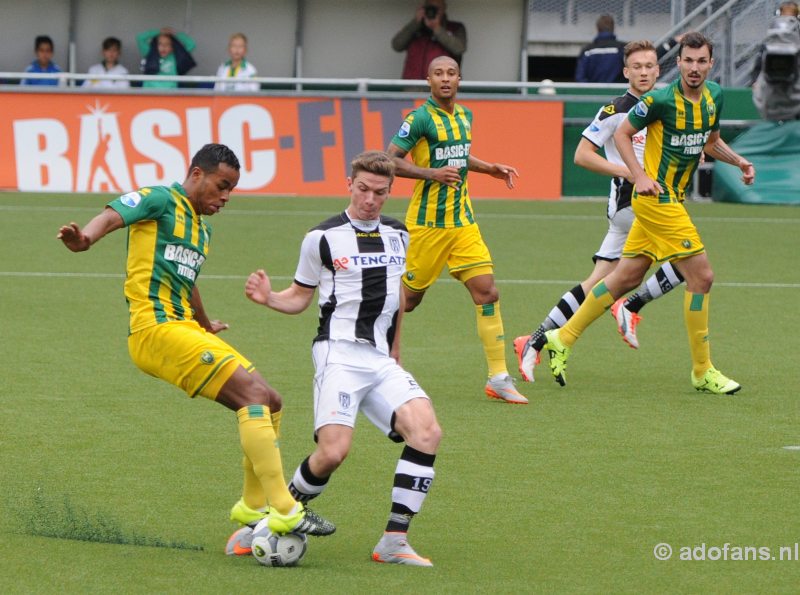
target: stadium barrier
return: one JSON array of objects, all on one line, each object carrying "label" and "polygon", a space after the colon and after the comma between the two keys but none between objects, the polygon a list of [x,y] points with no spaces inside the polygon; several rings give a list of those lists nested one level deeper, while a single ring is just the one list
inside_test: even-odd
[{"label": "stadium barrier", "polygon": [[[228,144],[241,157],[242,167],[238,191],[246,193],[309,196],[345,196],[349,159],[366,148],[385,148],[408,112],[425,101],[420,95],[372,97],[313,96],[217,95],[207,92],[192,94],[136,89],[123,93],[90,93],[79,89],[6,88],[0,91],[0,151],[5,157],[0,164],[0,187],[25,191],[74,192],[118,192],[183,179],[192,154],[208,141]],[[523,173],[513,191],[488,176],[473,176],[469,182],[472,196],[498,198],[559,199],[561,195],[562,103],[493,99],[470,99],[464,103],[474,112],[475,142],[471,152],[480,157],[517,166]],[[399,179],[394,192],[395,196],[410,196],[413,182]]]}]

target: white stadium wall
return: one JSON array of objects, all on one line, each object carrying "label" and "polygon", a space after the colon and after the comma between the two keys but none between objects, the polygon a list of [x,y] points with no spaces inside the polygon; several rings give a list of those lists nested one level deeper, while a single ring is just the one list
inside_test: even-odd
[{"label": "white stadium wall", "polygon": [[[22,71],[33,58],[33,40],[37,34],[49,34],[56,45],[55,61],[68,71],[68,46],[71,14],[74,22],[76,72],[85,72],[90,65],[99,61],[101,40],[112,34],[123,41],[123,63],[133,74],[138,72],[139,58],[135,41],[136,34],[146,29],[168,26],[187,31],[198,43],[194,55],[198,65],[190,74],[212,76],[226,55],[227,40],[231,33],[242,31],[249,37],[249,57],[262,76],[288,77],[294,75],[296,18],[298,5],[303,7],[304,18],[302,76],[311,77],[350,78],[399,78],[404,54],[392,51],[390,41],[395,32],[411,17],[417,4],[416,0],[245,0],[227,4],[212,0],[189,0],[185,1],[139,0],[135,3],[116,0],[38,0],[35,4],[0,0],[0,12],[3,16],[0,70],[10,72]],[[472,80],[503,81],[518,80],[524,4],[521,0],[450,0],[448,10],[451,19],[465,22],[468,33],[468,47],[463,63],[465,77]]]}]

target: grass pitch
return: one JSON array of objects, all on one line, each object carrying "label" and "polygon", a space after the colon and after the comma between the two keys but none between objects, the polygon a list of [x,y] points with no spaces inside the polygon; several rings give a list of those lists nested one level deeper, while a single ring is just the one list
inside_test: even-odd
[{"label": "grass pitch", "polygon": [[[190,400],[177,389],[140,373],[127,359],[127,313],[122,292],[125,234],[118,231],[84,254],[71,254],[54,238],[59,225],[72,220],[84,224],[109,197],[1,194],[0,277],[2,379],[0,391],[0,590],[7,593],[119,591],[124,593],[337,592],[782,592],[796,591],[799,561],[778,550],[800,541],[792,514],[800,452],[784,448],[799,445],[796,353],[800,212],[796,208],[709,204],[689,204],[717,275],[711,302],[712,355],[716,365],[744,385],[739,395],[724,398],[696,393],[689,383],[690,364],[679,290],[644,308],[638,352],[622,344],[609,315],[592,326],[573,351],[566,388],[558,387],[542,366],[534,385],[519,383],[532,404],[512,407],[483,396],[484,362],[476,334],[473,307],[464,289],[444,276],[405,320],[403,362],[432,397],[445,434],[430,495],[411,529],[412,544],[436,564],[431,570],[377,565],[368,560],[388,515],[392,476],[400,447],[387,441],[363,418],[359,420],[353,452],[315,507],[338,524],[336,536],[310,540],[308,553],[299,569],[271,569],[223,555],[224,542],[234,527],[226,518],[240,491],[239,448],[234,415],[204,399]],[[315,310],[293,318],[255,307],[243,297],[243,282],[250,271],[263,266],[280,289],[291,281],[303,232],[347,204],[339,199],[263,199],[236,197],[225,211],[211,219],[215,240],[199,281],[208,313],[231,323],[224,337],[249,357],[285,398],[282,450],[286,476],[312,448],[310,342],[316,327]],[[591,256],[605,233],[603,202],[554,203],[480,201],[475,204],[482,231],[494,257],[507,338],[509,368],[517,375],[510,339],[535,327],[563,293],[590,272]],[[393,199],[384,211],[402,218],[406,201]],[[674,552],[667,562],[653,556],[657,544],[668,544]]]}]

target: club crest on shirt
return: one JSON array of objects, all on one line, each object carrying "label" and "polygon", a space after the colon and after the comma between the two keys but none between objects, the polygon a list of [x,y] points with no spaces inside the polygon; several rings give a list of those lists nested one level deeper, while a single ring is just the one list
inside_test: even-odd
[{"label": "club crest on shirt", "polygon": [[706,106],[708,115],[711,116],[715,115],[715,104],[713,103],[708,103]]},{"label": "club crest on shirt", "polygon": [[140,202],[142,197],[138,192],[134,191],[124,195],[120,197],[120,202],[125,205],[132,208],[137,206]]}]

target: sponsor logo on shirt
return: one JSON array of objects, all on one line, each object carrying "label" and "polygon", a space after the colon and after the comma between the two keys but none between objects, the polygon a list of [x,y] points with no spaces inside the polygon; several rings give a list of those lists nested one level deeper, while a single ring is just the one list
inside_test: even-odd
[{"label": "sponsor logo on shirt", "polygon": [[169,244],[165,247],[164,254],[164,260],[178,263],[177,272],[180,275],[193,281],[196,281],[197,272],[207,257],[189,248],[179,245]]},{"label": "sponsor logo on shirt", "polygon": [[600,127],[593,122],[588,129],[592,132],[598,132],[600,131]]},{"label": "sponsor logo on shirt", "polygon": [[142,197],[138,192],[134,191],[126,194],[120,197],[120,202],[125,205],[132,208],[136,207],[140,202]]},{"label": "sponsor logo on shirt", "polygon": [[383,254],[358,254],[350,256],[350,259],[355,266],[359,266],[363,268],[381,267],[395,265],[405,265],[406,260],[405,256],[399,256]]},{"label": "sponsor logo on shirt", "polygon": [[400,138],[404,138],[408,136],[409,136],[410,130],[410,124],[408,121],[404,121],[401,126],[399,132],[398,130],[398,135]]},{"label": "sponsor logo on shirt", "polygon": [[200,356],[200,362],[206,365],[210,365],[214,363],[215,358],[212,352],[208,351],[204,351]]},{"label": "sponsor logo on shirt", "polygon": [[703,133],[697,133],[674,135],[670,135],[670,145],[673,147],[684,147],[683,153],[686,155],[698,155],[702,150],[711,132],[710,130]]},{"label": "sponsor logo on shirt", "polygon": [[648,112],[648,107],[643,101],[639,101],[634,108],[634,113],[639,117],[645,117]]},{"label": "sponsor logo on shirt", "polygon": [[435,159],[440,160],[452,158],[468,157],[471,143],[466,143],[462,144],[459,144],[441,147],[437,147],[434,153]]},{"label": "sponsor logo on shirt", "polygon": [[436,148],[434,152],[434,158],[437,160],[447,160],[447,165],[451,167],[462,168],[466,168],[470,149],[471,143],[463,143],[465,144],[460,144],[441,147]]}]

